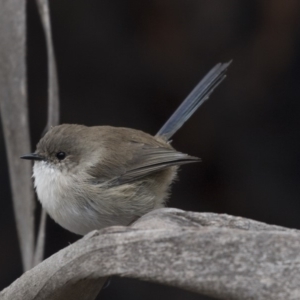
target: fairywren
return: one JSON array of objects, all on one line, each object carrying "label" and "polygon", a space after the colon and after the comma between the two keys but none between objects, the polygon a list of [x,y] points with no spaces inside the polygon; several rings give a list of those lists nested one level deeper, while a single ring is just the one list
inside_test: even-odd
[{"label": "fairywren", "polygon": [[38,197],[42,205],[51,217],[63,227],[72,232],[83,235],[92,230],[114,225],[128,225],[141,216],[154,209],[163,207],[168,196],[171,183],[176,177],[178,166],[189,163],[198,162],[199,158],[176,151],[170,144],[170,139],[173,135],[208,98],[212,92],[224,79],[229,63],[217,64],[199,83],[155,136],[134,129],[105,126],[88,127],[83,125],[63,124],[50,129],[39,142],[34,153],[20,157],[20,158],[34,160],[33,173],[34,183]]}]

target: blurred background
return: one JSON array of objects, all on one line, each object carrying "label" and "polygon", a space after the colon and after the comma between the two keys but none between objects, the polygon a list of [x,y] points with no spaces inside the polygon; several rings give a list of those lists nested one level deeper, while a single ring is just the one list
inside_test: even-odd
[{"label": "blurred background", "polygon": [[[264,222],[300,229],[300,2],[296,0],[285,1],[279,0],[250,1],[228,0],[152,0],[148,1],[130,0],[92,0],[88,1],[72,0],[50,1],[53,35],[59,78],[61,106],[61,122],[91,125],[107,125],[131,127],[155,134],[175,109],[209,69],[219,62],[233,61],[226,80],[221,84],[208,101],[173,138],[173,146],[180,151],[202,158],[202,163],[182,167],[179,175],[180,179],[174,186],[168,206],[194,211],[223,213],[250,218]],[[47,78],[45,41],[35,1],[29,0],[27,5],[28,15],[28,87],[30,110],[32,151],[34,150],[46,123]],[[21,275],[21,262],[12,207],[3,137],[1,131],[0,142],[1,163],[0,168],[1,192],[0,245],[0,290]],[[134,280],[113,277],[109,286],[101,292],[101,299],[174,299],[212,299],[172,288]],[[80,238],[68,232],[48,218],[47,230],[46,257]]]}]

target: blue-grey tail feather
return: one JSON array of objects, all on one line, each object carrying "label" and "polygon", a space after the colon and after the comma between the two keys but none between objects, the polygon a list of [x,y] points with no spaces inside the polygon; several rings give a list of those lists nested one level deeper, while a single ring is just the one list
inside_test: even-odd
[{"label": "blue-grey tail feather", "polygon": [[160,136],[167,140],[171,138],[201,105],[208,99],[210,95],[214,90],[226,77],[225,73],[228,67],[231,63],[231,60],[227,63],[220,63],[215,66],[209,72],[197,85],[182,103],[168,120],[159,131],[155,136]]}]

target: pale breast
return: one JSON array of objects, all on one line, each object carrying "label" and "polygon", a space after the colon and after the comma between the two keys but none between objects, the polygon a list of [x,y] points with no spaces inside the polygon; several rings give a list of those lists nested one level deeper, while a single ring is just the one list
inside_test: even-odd
[{"label": "pale breast", "polygon": [[[72,232],[83,235],[92,230],[99,229],[109,226],[118,225],[127,225],[142,215],[156,208],[163,206],[168,194],[168,187],[173,180],[176,173],[176,167],[171,168],[140,182],[120,185],[111,187],[104,184],[94,184],[88,181],[82,173],[81,176],[64,173],[57,167],[43,161],[39,161],[34,163],[33,174],[35,187],[39,199],[43,207],[54,220],[63,227]],[[80,182],[77,178],[81,178]]]},{"label": "pale breast", "polygon": [[60,170],[51,166],[51,165],[46,162],[43,161],[39,162],[35,162],[33,169],[34,184],[38,197],[41,202],[43,206],[50,214],[61,206],[60,199],[62,194],[66,194],[66,192],[69,188],[69,186],[74,184],[71,177],[64,176]]},{"label": "pale breast", "polygon": [[33,169],[34,184],[39,199],[43,207],[53,219],[63,227],[78,234],[84,234],[89,231],[90,227],[91,227],[89,223],[94,221],[96,217],[95,212],[91,212],[88,208],[87,210],[82,203],[78,203],[76,197],[73,197],[74,187],[78,187],[78,184],[73,176],[69,174],[65,174],[58,169],[43,161],[39,162],[35,162]]}]

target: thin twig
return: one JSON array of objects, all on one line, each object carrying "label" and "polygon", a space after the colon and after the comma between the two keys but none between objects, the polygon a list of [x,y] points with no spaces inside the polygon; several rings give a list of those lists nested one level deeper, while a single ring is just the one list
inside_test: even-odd
[{"label": "thin twig", "polygon": [[43,259],[44,254],[45,238],[46,221],[47,215],[46,211],[43,208],[41,212],[41,217],[39,226],[39,230],[37,238],[37,242],[34,257],[33,266],[35,266],[40,263]]},{"label": "thin twig", "polygon": [[[49,5],[48,0],[36,0],[45,34],[47,50],[48,60],[48,114],[46,127],[44,131],[45,132],[52,126],[59,125],[59,107],[58,84],[57,73],[55,60],[54,49],[52,41],[51,26],[50,18]],[[44,249],[45,241],[46,215],[46,213],[43,208],[42,211],[41,220],[39,228],[39,233],[37,239],[36,248],[34,258],[34,264],[37,264],[42,261]]]},{"label": "thin twig", "polygon": [[58,87],[58,83],[56,66],[54,50],[52,39],[50,16],[49,5],[48,0],[36,0],[45,34],[47,50],[48,60],[48,113],[46,131],[51,127],[59,124],[59,104]]}]

